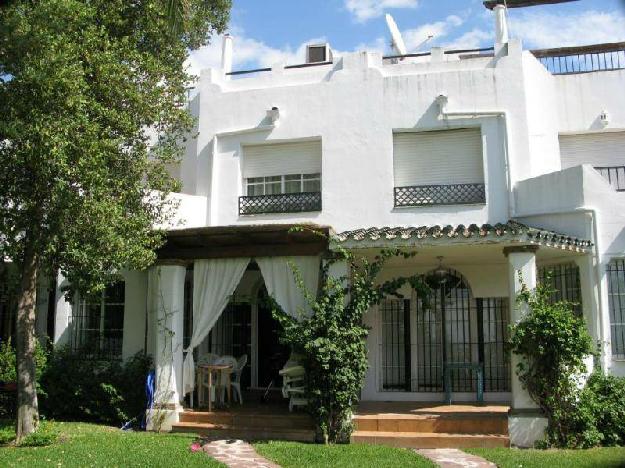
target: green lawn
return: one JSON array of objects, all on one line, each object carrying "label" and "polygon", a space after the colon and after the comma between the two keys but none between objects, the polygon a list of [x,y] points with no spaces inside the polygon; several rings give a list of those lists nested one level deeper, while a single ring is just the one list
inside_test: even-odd
[{"label": "green lawn", "polygon": [[620,468],[625,467],[625,448],[600,448],[585,450],[531,450],[496,448],[498,449],[467,449],[466,451],[485,458],[495,463],[500,467],[529,468],[587,468]]},{"label": "green lawn", "polygon": [[[18,447],[8,446],[0,447],[0,467],[38,467],[42,466],[83,467],[173,467],[177,466],[192,467],[214,467],[223,466],[202,452],[193,453],[188,449],[195,436],[182,434],[159,434],[140,432],[123,432],[113,427],[82,423],[47,423],[43,430],[59,432],[58,442],[48,447]],[[0,443],[6,443],[12,432],[12,422],[0,421]]]},{"label": "green lawn", "polygon": [[356,444],[352,445],[331,445],[327,446],[303,443],[270,441],[272,442],[260,442],[253,444],[258,453],[267,458],[286,468],[295,467],[299,468],[304,467],[308,468],[323,467],[341,468],[354,467],[362,468],[373,467],[377,468],[394,467],[436,467],[433,463],[408,450],[381,446]]}]

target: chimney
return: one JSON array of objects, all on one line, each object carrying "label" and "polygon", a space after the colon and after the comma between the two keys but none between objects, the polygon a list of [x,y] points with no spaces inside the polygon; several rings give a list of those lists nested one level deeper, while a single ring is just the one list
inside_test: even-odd
[{"label": "chimney", "polygon": [[495,41],[496,45],[501,45],[509,42],[508,31],[507,16],[506,6],[499,4],[493,8],[495,15],[495,31],[496,39]]},{"label": "chimney", "polygon": [[222,71],[227,78],[230,78],[226,74],[232,72],[233,50],[233,42],[232,37],[228,34],[223,35],[222,52],[222,60],[221,65]]}]

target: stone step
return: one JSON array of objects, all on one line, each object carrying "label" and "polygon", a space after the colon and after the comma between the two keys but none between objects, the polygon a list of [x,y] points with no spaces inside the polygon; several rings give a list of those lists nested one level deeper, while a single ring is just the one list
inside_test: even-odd
[{"label": "stone step", "polygon": [[307,414],[277,414],[222,412],[197,412],[185,411],[180,414],[180,422],[226,425],[234,427],[247,427],[282,428],[313,429],[314,427],[312,420]]},{"label": "stone step", "polygon": [[264,440],[283,440],[305,442],[314,442],[315,438],[315,432],[311,429],[268,428],[258,427],[234,427],[226,425],[209,424],[205,423],[182,422],[172,425],[172,432],[178,432],[193,433],[204,436],[216,437],[220,439]]},{"label": "stone step", "polygon": [[362,431],[360,430],[353,433],[351,439],[352,443],[362,443],[384,445],[395,447],[410,448],[482,448],[509,447],[510,444],[508,436],[497,434],[466,434],[444,433],[427,433],[380,431]]},{"label": "stone step", "polygon": [[508,435],[508,420],[507,415],[466,415],[462,416],[450,415],[355,415],[354,420],[356,430],[363,431],[402,432],[431,433],[476,434],[491,434]]}]

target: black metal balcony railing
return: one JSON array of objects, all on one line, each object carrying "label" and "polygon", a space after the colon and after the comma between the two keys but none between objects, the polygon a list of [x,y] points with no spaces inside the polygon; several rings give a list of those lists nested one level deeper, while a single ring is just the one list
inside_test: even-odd
[{"label": "black metal balcony railing", "polygon": [[553,49],[532,50],[533,55],[553,74],[559,75],[564,74],[575,74],[599,71],[605,71],[625,69],[625,42],[619,42],[577,47],[568,47]]},{"label": "black metal balcony railing", "polygon": [[297,193],[252,196],[243,196],[239,197],[239,215],[265,214],[268,213],[283,213],[304,212],[321,211],[322,207],[322,201],[321,192],[303,192]]},{"label": "black metal balcony railing", "polygon": [[603,167],[594,167],[615,189],[617,191],[621,192],[625,191],[625,166],[605,166]]},{"label": "black metal balcony railing", "polygon": [[464,184],[434,185],[395,187],[394,194],[394,207],[414,206],[437,205],[472,204],[482,204],[486,202],[485,191],[485,184]]}]

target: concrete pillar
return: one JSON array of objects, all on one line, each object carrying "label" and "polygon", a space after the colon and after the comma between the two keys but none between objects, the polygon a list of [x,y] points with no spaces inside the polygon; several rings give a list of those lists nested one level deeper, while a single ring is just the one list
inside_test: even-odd
[{"label": "concrete pillar", "polygon": [[[508,259],[509,299],[510,321],[513,325],[523,319],[523,317],[529,313],[529,305],[517,302],[517,297],[524,285],[531,290],[535,288],[537,283],[536,261],[535,254],[537,247],[533,246],[505,247],[504,252]],[[522,386],[516,374],[516,366],[519,361],[519,357],[513,354],[511,358],[512,372],[512,408],[536,408],[536,406],[529,396],[527,392]]]},{"label": "concrete pillar", "polygon": [[233,41],[232,37],[228,34],[223,36],[222,51],[222,58],[221,67],[224,74],[225,79],[229,79],[231,77],[225,74],[232,72],[233,56]]},{"label": "concrete pillar", "polygon": [[154,335],[154,352],[153,357],[156,374],[155,391],[155,409],[149,416],[150,429],[163,430],[170,430],[172,425],[178,421],[178,415],[182,410],[181,402],[182,396],[183,329],[184,317],[184,288],[186,269],[185,265],[162,265],[151,268],[155,269],[149,289],[151,295],[150,302],[150,313],[153,320],[151,328]]},{"label": "concrete pillar", "polygon": [[73,305],[67,300],[65,291],[64,289],[69,285],[67,280],[60,271],[57,276],[55,296],[56,305],[55,306],[55,318],[53,342],[55,346],[62,346],[70,343],[70,335],[71,331],[69,325],[73,307],[81,307],[77,300]]},{"label": "concrete pillar", "polygon": [[503,5],[496,5],[493,10],[495,15],[495,35],[496,39],[495,41],[496,45],[500,45],[508,43],[509,39],[507,19],[506,15],[507,15],[506,7]]},{"label": "concrete pillar", "polygon": [[[528,393],[523,387],[516,373],[516,368],[520,359],[519,355],[511,354],[511,388],[512,392],[511,411],[509,419],[509,430],[510,440],[513,445],[525,447],[532,447],[535,441],[542,438],[546,424],[546,419],[542,417],[536,405],[531,399]],[[537,282],[536,259],[536,252],[539,246],[528,245],[503,248],[508,261],[509,306],[510,314],[510,323],[516,324],[530,312],[528,304],[517,303],[517,296],[521,291],[523,285],[531,290],[535,289]]]},{"label": "concrete pillar", "polygon": [[144,350],[146,343],[146,309],[147,287],[147,271],[128,271],[123,273],[125,285],[124,319],[122,353],[122,358],[126,360],[132,357],[139,352]]}]

